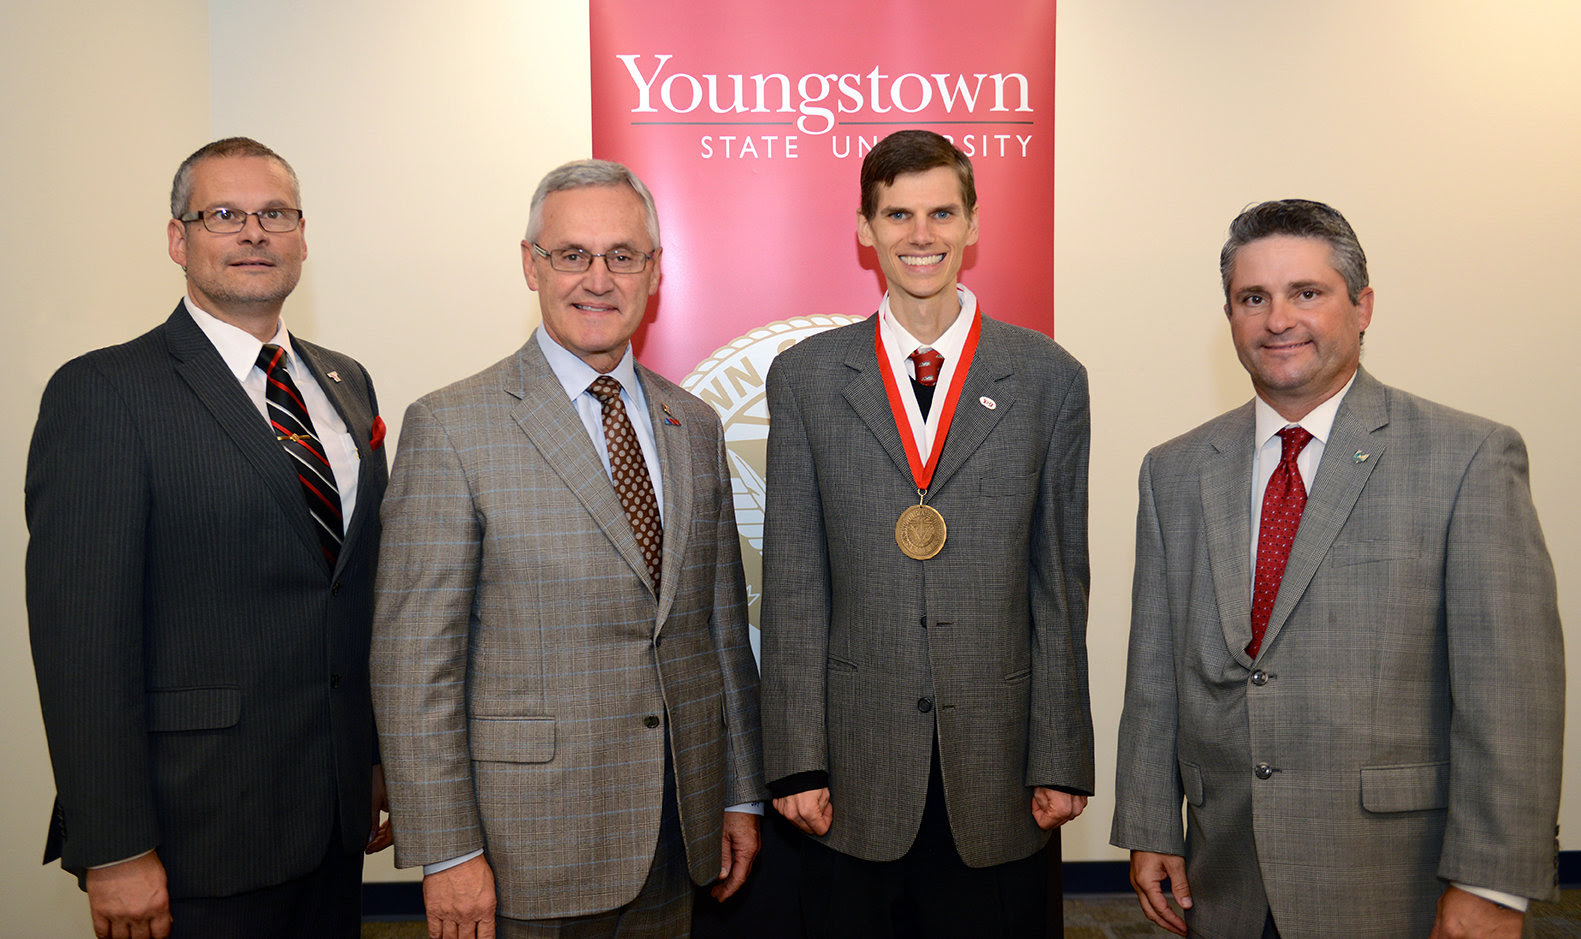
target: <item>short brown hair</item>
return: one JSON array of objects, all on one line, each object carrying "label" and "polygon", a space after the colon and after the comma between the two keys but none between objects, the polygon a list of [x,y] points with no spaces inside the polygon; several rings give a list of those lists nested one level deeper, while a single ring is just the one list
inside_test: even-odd
[{"label": "short brown hair", "polygon": [[876,215],[879,189],[892,184],[902,174],[923,172],[938,167],[952,167],[960,179],[965,211],[969,214],[976,209],[977,199],[972,164],[967,156],[948,139],[934,132],[917,129],[908,129],[893,133],[881,140],[864,158],[861,171],[861,215],[870,220]]},{"label": "short brown hair", "polygon": [[189,210],[193,185],[192,176],[197,165],[205,159],[227,157],[257,157],[270,159],[278,163],[285,171],[290,181],[296,208],[301,209],[300,185],[297,175],[288,162],[273,150],[251,138],[238,136],[226,138],[209,143],[186,158],[179,167],[173,180],[170,202],[171,217],[178,219]]}]

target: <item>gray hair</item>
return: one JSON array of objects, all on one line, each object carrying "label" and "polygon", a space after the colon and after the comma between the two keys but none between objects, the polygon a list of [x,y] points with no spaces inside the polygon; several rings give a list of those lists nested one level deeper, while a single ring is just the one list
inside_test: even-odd
[{"label": "gray hair", "polygon": [[255,157],[273,160],[284,169],[290,181],[295,208],[301,209],[300,184],[296,173],[289,163],[273,150],[251,138],[238,136],[221,139],[205,145],[184,160],[174,176],[171,192],[170,205],[172,218],[178,219],[190,210],[190,203],[193,186],[193,175],[198,164],[210,158],[237,157]]},{"label": "gray hair", "polygon": [[617,162],[593,159],[568,162],[549,172],[540,183],[531,199],[529,219],[525,235],[527,241],[535,243],[543,228],[543,203],[549,193],[587,187],[627,185],[641,198],[645,210],[647,232],[652,242],[652,251],[661,248],[657,211],[652,194],[642,181],[627,167]]},{"label": "gray hair", "polygon": [[1287,199],[1260,203],[1242,211],[1230,225],[1228,239],[1221,250],[1220,271],[1226,302],[1230,302],[1230,287],[1237,253],[1245,245],[1264,238],[1282,235],[1318,239],[1327,243],[1331,250],[1330,264],[1345,280],[1350,303],[1357,303],[1361,292],[1369,285],[1366,257],[1352,228],[1340,212],[1321,202],[1297,199]]}]

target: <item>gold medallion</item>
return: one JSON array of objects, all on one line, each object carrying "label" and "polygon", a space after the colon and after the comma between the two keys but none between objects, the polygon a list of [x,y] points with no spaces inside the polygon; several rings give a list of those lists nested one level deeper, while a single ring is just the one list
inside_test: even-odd
[{"label": "gold medallion", "polygon": [[920,504],[909,507],[902,512],[897,522],[895,533],[897,544],[907,556],[917,560],[927,560],[937,555],[945,544],[947,533],[946,523],[941,514],[931,506]]}]

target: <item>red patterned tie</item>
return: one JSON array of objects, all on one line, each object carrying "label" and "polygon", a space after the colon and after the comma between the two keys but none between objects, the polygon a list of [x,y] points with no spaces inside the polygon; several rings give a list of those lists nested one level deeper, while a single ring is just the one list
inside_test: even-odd
[{"label": "red patterned tie", "polygon": [[1297,425],[1280,430],[1282,449],[1280,462],[1269,479],[1262,503],[1251,617],[1252,637],[1246,652],[1255,659],[1261,646],[1306,501],[1306,492],[1296,460],[1313,435]]},{"label": "red patterned tie", "polygon": [[936,350],[930,349],[920,349],[909,356],[915,366],[916,380],[922,385],[931,387],[935,385],[938,379],[941,367],[944,360],[942,355]]},{"label": "red patterned tie", "polygon": [[269,419],[277,437],[294,462],[307,505],[315,523],[324,557],[331,568],[335,566],[342,541],[344,525],[336,481],[322,442],[318,438],[298,388],[286,368],[287,356],[282,347],[264,343],[256,363],[266,376],[266,399]]},{"label": "red patterned tie", "polygon": [[656,496],[641,447],[620,396],[622,387],[618,380],[605,375],[596,379],[588,389],[602,404],[602,422],[607,444],[612,482],[648,566],[656,592],[659,584],[663,537]]}]

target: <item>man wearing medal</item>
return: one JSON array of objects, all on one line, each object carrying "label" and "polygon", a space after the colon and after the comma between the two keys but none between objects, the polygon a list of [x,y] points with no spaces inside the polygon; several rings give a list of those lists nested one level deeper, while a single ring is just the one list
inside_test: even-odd
[{"label": "man wearing medal", "polygon": [[1081,813],[1095,785],[1086,657],[1088,398],[1085,370],[1072,356],[1042,334],[989,319],[958,279],[964,252],[979,236],[971,162],[943,136],[911,129],[886,137],[864,159],[858,237],[876,252],[888,291],[873,318],[809,338],[776,358],[766,381],[770,412],[763,598],[763,727],[766,773],[776,809],[808,835],[800,889],[809,936],[1014,936],[1043,934],[1046,866],[1040,852],[1053,829]]}]

